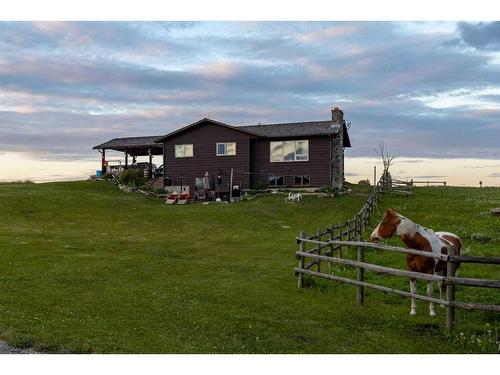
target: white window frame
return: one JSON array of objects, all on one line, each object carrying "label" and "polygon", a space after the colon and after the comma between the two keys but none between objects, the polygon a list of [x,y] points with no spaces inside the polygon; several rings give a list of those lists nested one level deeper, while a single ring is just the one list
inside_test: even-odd
[{"label": "white window frame", "polygon": [[[305,162],[309,161],[309,140],[307,139],[302,139],[298,140],[294,140],[276,141],[270,141],[270,155],[269,159],[271,163],[284,162]],[[284,160],[285,155],[284,154],[285,146],[285,142],[290,142],[288,143],[294,142],[295,144],[294,160]],[[307,151],[306,158],[304,159],[297,159],[297,143],[299,142],[305,142],[307,146]],[[279,144],[280,142],[281,144],[281,156],[280,160],[273,160],[272,149],[273,151],[273,145]],[[290,145],[289,143],[288,146]]]},{"label": "white window frame", "polygon": [[[174,148],[174,157],[177,158],[185,158],[194,157],[194,145],[192,144],[181,144],[179,145],[175,145]],[[186,155],[186,146],[190,146],[191,148],[191,155]],[[178,156],[177,152],[179,147],[182,147],[182,156]]]},{"label": "white window frame", "polygon": [[[236,156],[236,142],[219,142],[217,143],[216,144],[216,156]],[[234,144],[234,154],[228,154],[228,144]],[[224,153],[219,153],[219,145],[224,145]]]}]

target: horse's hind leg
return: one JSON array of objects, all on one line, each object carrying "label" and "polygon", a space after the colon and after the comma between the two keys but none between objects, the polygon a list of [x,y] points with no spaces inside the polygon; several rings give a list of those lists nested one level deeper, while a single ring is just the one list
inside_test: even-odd
[{"label": "horse's hind leg", "polygon": [[[416,303],[415,298],[412,297],[411,300],[411,308],[410,315],[414,316],[415,314],[416,316]],[[410,293],[415,294],[416,294],[416,280],[414,279],[410,279]]]},{"label": "horse's hind leg", "polygon": [[[432,281],[429,281],[427,287],[427,295],[428,297],[432,297],[433,293],[433,286]],[[429,302],[429,314],[430,316],[434,316],[436,315],[433,302]]]}]

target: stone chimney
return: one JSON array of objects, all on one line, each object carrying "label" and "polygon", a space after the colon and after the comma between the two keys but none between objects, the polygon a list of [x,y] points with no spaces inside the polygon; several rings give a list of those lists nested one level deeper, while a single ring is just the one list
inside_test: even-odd
[{"label": "stone chimney", "polygon": [[343,111],[338,107],[333,107],[332,111],[331,109],[332,115],[332,120],[334,123],[342,125],[343,123]]},{"label": "stone chimney", "polygon": [[332,122],[336,125],[340,125],[340,128],[336,136],[332,137],[330,142],[331,144],[331,150],[330,173],[331,182],[330,186],[333,188],[341,189],[343,185],[344,177],[344,158],[343,135],[343,123],[344,125],[343,111],[338,107],[333,107],[331,111],[332,113]]}]

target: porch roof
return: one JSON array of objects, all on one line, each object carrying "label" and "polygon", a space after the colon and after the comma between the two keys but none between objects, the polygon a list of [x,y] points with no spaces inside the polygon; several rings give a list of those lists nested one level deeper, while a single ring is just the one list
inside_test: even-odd
[{"label": "porch roof", "polygon": [[127,151],[127,153],[133,156],[143,156],[148,155],[150,149],[152,155],[162,155],[163,151],[163,147],[154,141],[162,136],[145,136],[143,137],[135,137],[115,138],[111,140],[101,144],[93,147],[93,149],[110,149],[123,152]]}]

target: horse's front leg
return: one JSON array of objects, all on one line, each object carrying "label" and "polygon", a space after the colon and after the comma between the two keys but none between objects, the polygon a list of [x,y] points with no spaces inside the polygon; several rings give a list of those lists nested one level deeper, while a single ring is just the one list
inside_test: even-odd
[{"label": "horse's front leg", "polygon": [[[427,295],[428,297],[432,297],[433,293],[433,286],[432,281],[429,281],[427,287]],[[434,307],[434,303],[433,302],[429,302],[429,315],[431,316],[435,316],[436,314]]]},{"label": "horse's front leg", "polygon": [[[411,300],[411,308],[410,315],[414,316],[415,314],[416,316],[416,303],[415,298],[412,297]],[[410,293],[415,294],[416,294],[416,280],[414,279],[410,279]]]},{"label": "horse's front leg", "polygon": [[[443,300],[445,296],[446,286],[444,282],[444,281],[439,283],[439,292],[440,300]],[[438,305],[444,308],[445,306],[444,304],[440,304]],[[443,276],[447,276],[446,275],[443,271]]]}]

